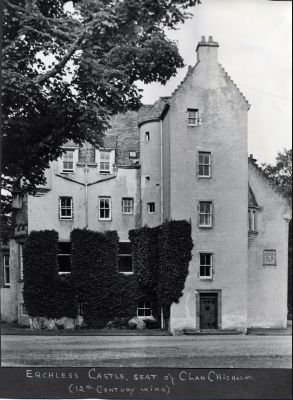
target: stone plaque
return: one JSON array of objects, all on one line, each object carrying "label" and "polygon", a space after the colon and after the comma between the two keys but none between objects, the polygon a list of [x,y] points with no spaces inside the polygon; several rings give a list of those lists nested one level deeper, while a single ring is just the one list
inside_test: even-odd
[{"label": "stone plaque", "polygon": [[277,265],[276,254],[276,250],[265,250],[264,253],[264,265],[267,266],[275,266]]}]

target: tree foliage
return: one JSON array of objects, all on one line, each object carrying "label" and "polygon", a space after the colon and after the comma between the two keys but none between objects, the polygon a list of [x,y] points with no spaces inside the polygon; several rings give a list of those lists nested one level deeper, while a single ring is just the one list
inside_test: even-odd
[{"label": "tree foliage", "polygon": [[11,179],[13,186],[21,184],[24,191],[33,192],[36,187],[44,182],[44,171],[51,161],[62,154],[61,145],[72,139],[77,145],[87,141],[93,144],[99,144],[113,114],[139,108],[142,94],[135,83],[139,80],[148,83],[156,81],[165,84],[169,78],[175,75],[178,68],[183,67],[183,61],[174,42],[168,39],[165,32],[166,28],[173,29],[189,17],[188,8],[200,3],[200,0],[74,0],[74,10],[69,12],[64,6],[67,1],[57,0],[4,0],[3,79],[3,175]]},{"label": "tree foliage", "polygon": [[279,187],[283,194],[287,197],[292,197],[292,149],[288,150],[284,149],[283,153],[279,152],[276,158],[276,162],[274,165],[268,164],[263,164],[263,168],[265,175],[269,178]]}]

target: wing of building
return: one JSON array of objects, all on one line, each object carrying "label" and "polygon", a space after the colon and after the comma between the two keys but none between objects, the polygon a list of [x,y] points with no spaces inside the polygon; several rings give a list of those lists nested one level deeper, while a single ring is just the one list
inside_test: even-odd
[{"label": "wing of building", "polygon": [[[80,149],[73,143],[68,143],[63,158],[54,162],[46,173],[47,185],[39,189],[37,195],[25,198],[15,195],[14,204],[16,219],[15,231],[10,240],[10,260],[4,259],[4,280],[1,292],[1,318],[5,321],[17,321],[21,324],[30,324],[22,298],[23,277],[22,268],[22,246],[31,231],[54,230],[58,231],[61,251],[60,273],[70,273],[68,246],[71,231],[77,227],[98,231],[116,230],[122,243],[129,243],[128,231],[146,225],[154,228],[166,220],[191,220],[194,247],[184,291],[179,303],[171,305],[170,330],[235,329],[244,331],[249,327],[286,327],[287,318],[288,224],[291,217],[288,202],[264,175],[252,156],[248,158],[248,133],[247,120],[250,104],[218,61],[218,44],[211,37],[207,40],[203,37],[197,48],[198,63],[189,70],[185,79],[170,97],[159,99],[154,105],[144,106],[137,112],[131,112],[113,117],[110,129],[104,138],[104,147],[98,149],[86,144]],[[131,260],[120,273],[132,273]]]}]

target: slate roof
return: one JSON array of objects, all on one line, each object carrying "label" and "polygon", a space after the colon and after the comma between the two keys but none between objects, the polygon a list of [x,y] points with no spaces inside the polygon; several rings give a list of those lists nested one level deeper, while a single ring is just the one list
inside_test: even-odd
[{"label": "slate roof", "polygon": [[250,185],[249,184],[248,191],[248,203],[249,207],[254,207],[259,208],[259,206],[256,199],[252,189]]},{"label": "slate roof", "polygon": [[111,128],[107,131],[103,140],[104,148],[116,150],[116,164],[119,166],[129,166],[134,162],[129,157],[129,152],[134,151],[137,153],[137,158],[140,159],[140,149],[139,126],[138,128],[139,121],[144,119],[145,117],[153,107],[152,105],[143,105],[139,111],[130,111],[123,114],[114,115],[110,122]]}]

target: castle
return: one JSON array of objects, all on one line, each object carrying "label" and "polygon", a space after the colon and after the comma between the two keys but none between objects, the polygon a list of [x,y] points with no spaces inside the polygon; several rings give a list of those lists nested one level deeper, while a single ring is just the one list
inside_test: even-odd
[{"label": "castle", "polygon": [[[105,135],[103,148],[96,148],[86,143],[81,149],[73,143],[66,143],[64,156],[53,163],[46,172],[47,183],[33,196],[14,195],[13,204],[17,223],[9,247],[4,248],[2,263],[3,285],[1,292],[1,318],[5,321],[17,321],[22,325],[30,325],[22,296],[23,281],[22,250],[27,235],[32,231],[55,230],[59,233],[59,274],[70,274],[70,232],[76,228],[85,228],[97,231],[117,230],[121,244],[119,268],[122,274],[133,274],[128,231],[146,225],[153,228],[166,220],[191,220],[194,248],[183,295],[178,304],[172,304],[169,329],[172,333],[186,329],[195,330],[215,329],[244,331],[249,327],[286,327],[287,320],[288,225],[291,217],[289,204],[262,172],[253,156],[248,157],[248,113],[250,106],[247,100],[218,61],[218,43],[211,37],[207,40],[203,37],[197,47],[197,64],[188,70],[186,78],[170,97],[160,98],[153,106],[142,106],[139,111],[114,116],[111,121],[111,128]],[[138,304],[138,316],[151,315],[149,304]]]}]

